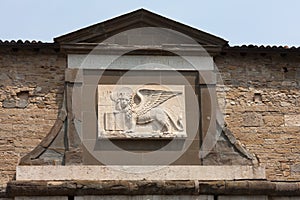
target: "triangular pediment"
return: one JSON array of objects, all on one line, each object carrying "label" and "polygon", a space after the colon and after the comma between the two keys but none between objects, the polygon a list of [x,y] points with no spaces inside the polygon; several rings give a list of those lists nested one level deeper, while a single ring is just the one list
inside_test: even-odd
[{"label": "triangular pediment", "polygon": [[56,38],[53,40],[58,43],[70,44],[83,43],[99,43],[110,37],[114,35],[130,29],[145,27],[157,27],[171,29],[186,35],[194,39],[198,43],[202,45],[223,47],[229,43],[226,40],[202,31],[197,29],[167,18],[144,9],[141,9],[134,11],[106,21],[84,28],[64,35]]}]

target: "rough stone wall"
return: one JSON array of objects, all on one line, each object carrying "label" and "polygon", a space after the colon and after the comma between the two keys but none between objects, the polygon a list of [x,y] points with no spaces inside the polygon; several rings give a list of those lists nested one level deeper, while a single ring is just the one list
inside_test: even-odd
[{"label": "rough stone wall", "polygon": [[300,90],[300,57],[296,55],[264,54],[250,54],[242,55],[238,53],[229,53],[215,58],[215,62],[220,72],[224,85],[220,84],[218,88],[219,97],[226,95],[226,100],[221,102],[224,106],[225,120],[229,128],[240,142],[252,153],[256,154],[258,159],[261,164],[266,166],[266,170],[267,178],[271,180],[299,180],[300,176]]},{"label": "rough stone wall", "polygon": [[7,181],[12,179],[15,173],[16,166],[20,158],[29,152],[38,145],[41,140],[49,131],[57,118],[58,108],[61,106],[64,86],[64,70],[66,66],[66,58],[52,49],[28,50],[21,50],[1,49],[0,52],[0,186],[5,185]]},{"label": "rough stone wall", "polygon": [[[261,55],[257,54],[248,54],[243,56],[237,53],[218,56],[215,61],[225,85],[219,85],[218,90],[220,95],[225,94],[225,114],[228,127],[242,144],[252,153],[256,154],[260,163],[266,166],[267,178],[271,180],[299,180],[300,176],[300,93],[299,89],[300,67],[300,60],[299,56],[272,54]],[[3,49],[0,52],[0,186],[5,185],[8,180],[12,179],[15,173],[15,168],[20,158],[32,150],[49,131],[57,117],[58,109],[61,105],[64,86],[64,70],[66,66],[66,57],[50,49],[37,51],[31,50],[23,50],[15,51]]]}]

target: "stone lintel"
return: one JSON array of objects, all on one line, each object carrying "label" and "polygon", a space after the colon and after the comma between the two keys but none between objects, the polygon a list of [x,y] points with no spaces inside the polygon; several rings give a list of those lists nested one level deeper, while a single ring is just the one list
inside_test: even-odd
[{"label": "stone lintel", "polygon": [[97,54],[84,55],[78,54],[68,54],[68,68],[73,69],[93,69],[104,70],[108,69],[115,70],[138,70],[175,71],[203,71],[214,70],[214,66],[212,57],[208,56],[165,56],[143,55],[129,55],[115,54],[111,55]]},{"label": "stone lintel", "polygon": [[172,166],[17,166],[16,180],[25,181],[29,181],[31,180],[38,181],[42,180],[46,181],[85,180],[95,181],[102,180],[228,180],[251,179],[265,179],[265,170],[263,167],[243,166],[203,166],[181,165],[176,165]]}]

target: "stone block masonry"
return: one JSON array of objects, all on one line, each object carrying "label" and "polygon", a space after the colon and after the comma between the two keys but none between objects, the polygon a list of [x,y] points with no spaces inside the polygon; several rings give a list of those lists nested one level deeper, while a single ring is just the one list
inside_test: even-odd
[{"label": "stone block masonry", "polygon": [[12,180],[15,174],[15,170],[20,158],[36,147],[49,131],[57,118],[58,110],[61,106],[62,102],[64,86],[64,72],[66,64],[66,58],[52,49],[42,49],[38,51],[28,50],[23,50],[13,51],[9,49],[1,49],[0,52],[0,186],[4,186],[9,180]]},{"label": "stone block masonry", "polygon": [[300,161],[299,157],[300,149],[300,141],[299,137],[300,127],[300,90],[299,79],[300,59],[292,54],[285,56],[278,54],[262,54],[256,53],[241,55],[238,53],[228,53],[227,55],[217,57],[215,61],[217,66],[220,71],[220,75],[223,80],[223,84],[219,84],[218,93],[220,97],[225,97],[225,101],[221,102],[224,106],[225,120],[228,127],[236,137],[250,152],[255,154],[261,164],[266,166],[266,174],[268,179],[273,180],[299,180],[300,174],[298,168]]},{"label": "stone block masonry", "polygon": [[[218,86],[218,94],[225,97],[224,106],[225,120],[229,129],[247,150],[256,155],[260,164],[266,167],[267,180],[299,180],[300,176],[299,164],[300,142],[299,138],[300,126],[298,121],[300,114],[299,70],[300,66],[300,58],[289,54],[285,58],[276,53],[264,55],[256,54],[248,54],[243,56],[238,53],[229,53],[225,55],[220,55],[215,58],[215,62],[219,70],[224,84]],[[16,166],[20,158],[32,150],[49,131],[54,123],[62,102],[64,87],[64,73],[66,66],[66,57],[52,49],[46,49],[38,51],[30,50],[22,50],[16,51],[1,49],[0,56],[0,185],[3,186],[14,177]]]}]

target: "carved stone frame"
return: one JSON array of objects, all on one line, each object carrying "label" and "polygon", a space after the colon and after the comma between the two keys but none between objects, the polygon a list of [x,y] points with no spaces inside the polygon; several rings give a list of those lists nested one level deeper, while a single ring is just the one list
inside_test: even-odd
[{"label": "carved stone frame", "polygon": [[[160,76],[165,77],[164,81],[160,84],[165,85],[181,85],[185,83],[178,82],[178,78],[175,76],[184,76],[193,87],[194,91],[199,95],[199,87],[197,83],[199,82],[199,76],[197,72],[193,71],[183,71],[179,72],[165,71],[135,71],[130,73],[131,77],[127,77],[126,82],[123,80],[122,84],[135,84],[137,85],[145,83],[145,79],[155,81],[154,79]],[[157,139],[153,138],[151,139],[134,139],[136,140],[128,139],[123,139],[113,140],[112,142],[119,147],[127,151],[140,152],[154,151],[165,147],[170,141],[170,139]],[[125,70],[108,70],[104,71],[98,70],[83,70],[84,79],[85,83],[91,83],[92,80],[96,79],[101,72],[101,78],[97,84],[116,84],[123,75],[129,71]],[[200,161],[198,157],[200,144],[200,137],[198,132],[196,139],[192,143],[191,149],[173,164],[195,164],[199,165]],[[85,164],[102,164],[93,159],[92,156],[84,149],[83,154],[84,159],[83,162]],[[173,145],[164,150],[168,151],[181,149],[184,143],[183,139],[176,139],[176,145]],[[105,151],[109,150],[108,145],[105,140],[100,140],[98,146],[101,146]],[[84,90],[86,93],[89,89],[92,94],[93,92],[93,87],[87,86]],[[89,124],[84,127],[94,127],[95,124]],[[188,138],[186,139],[194,140],[194,138]],[[191,110],[194,108],[186,108]],[[113,163],[116,164],[121,164],[119,163]],[[68,70],[71,72],[72,70]],[[92,120],[88,120],[91,122]]]},{"label": "carved stone frame", "polygon": [[[89,154],[82,144],[79,137],[74,124],[74,118],[79,113],[73,112],[73,107],[76,102],[72,102],[72,94],[74,87],[80,87],[84,83],[85,87],[82,91],[84,92],[83,96],[87,96],[90,92],[94,93],[93,88],[90,84],[95,83],[95,79],[99,79],[99,72],[103,75],[97,84],[113,84],[117,82],[122,75],[128,71],[124,70],[106,70],[106,71],[86,69],[87,70],[70,69],[66,69],[65,78],[66,85],[65,94],[65,100],[58,119],[51,131],[37,147],[30,153],[21,159],[20,165],[45,165],[60,164],[64,165],[91,164],[101,164]],[[219,152],[215,149],[208,155],[208,159],[199,159],[199,150],[203,140],[207,133],[214,133],[217,129],[218,125],[216,115],[217,111],[216,92],[216,84],[215,73],[212,71],[203,71],[199,73],[195,71],[180,71],[176,72],[164,71],[147,71],[147,76],[157,76],[158,73],[166,78],[164,84],[181,84],[174,82],[176,73],[179,73],[187,78],[194,87],[195,91],[198,96],[200,108],[200,118],[198,135],[187,152],[180,157],[174,164],[204,165],[213,164],[222,165],[222,160],[215,162],[216,157],[224,157],[224,152]],[[222,136],[227,142],[230,147],[226,155],[234,153],[238,157],[242,157],[239,163],[246,164],[256,163],[255,158],[237,142],[229,130],[225,127]],[[149,140],[131,141],[133,140],[122,140],[113,142],[125,150],[140,151],[146,151],[158,149],[166,145],[170,141],[157,141],[153,146],[153,141]],[[144,80],[142,76],[145,72],[136,71],[136,76]],[[85,127],[91,127],[97,131],[95,124],[89,124]],[[139,84],[138,80],[134,77],[131,83]],[[178,144],[175,150],[181,146],[183,142],[179,140]],[[78,98],[79,103],[85,101]],[[63,144],[57,140],[64,140]],[[88,123],[91,120],[82,120]],[[136,147],[130,149],[129,146]],[[93,101],[96,101],[96,95]]]}]

